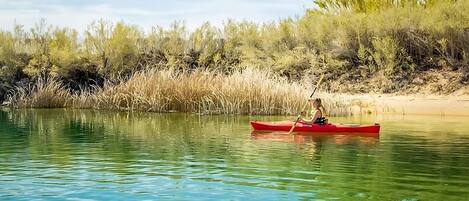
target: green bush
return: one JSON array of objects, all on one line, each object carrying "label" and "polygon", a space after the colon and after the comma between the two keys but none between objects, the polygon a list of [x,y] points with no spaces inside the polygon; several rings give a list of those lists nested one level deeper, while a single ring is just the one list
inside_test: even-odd
[{"label": "green bush", "polygon": [[93,22],[85,33],[85,41],[84,43],[86,56],[92,60],[92,62],[97,64],[99,73],[111,79],[117,78],[124,73],[132,72],[134,67],[136,66],[137,58],[141,50],[141,41],[143,34],[135,25],[128,25],[122,22],[114,24],[102,20]]}]

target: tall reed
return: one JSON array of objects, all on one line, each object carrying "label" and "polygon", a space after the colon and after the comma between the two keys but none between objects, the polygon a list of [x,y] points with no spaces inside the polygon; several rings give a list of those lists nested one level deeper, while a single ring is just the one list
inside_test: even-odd
[{"label": "tall reed", "polygon": [[9,97],[9,101],[12,106],[24,108],[28,107],[41,108],[57,108],[66,107],[73,97],[60,81],[52,78],[47,79],[41,78],[37,80],[35,84],[26,86],[17,87],[14,93]]},{"label": "tall reed", "polygon": [[266,71],[262,71],[251,69],[247,69],[228,75],[219,74],[205,70],[201,70],[189,73],[172,70],[149,70],[136,73],[129,80],[113,86],[107,86],[95,92],[75,97],[74,107],[88,107],[100,109],[139,110],[161,112],[173,111],[207,113],[238,114],[291,114],[298,110],[303,100],[305,88],[296,83],[291,83]]}]

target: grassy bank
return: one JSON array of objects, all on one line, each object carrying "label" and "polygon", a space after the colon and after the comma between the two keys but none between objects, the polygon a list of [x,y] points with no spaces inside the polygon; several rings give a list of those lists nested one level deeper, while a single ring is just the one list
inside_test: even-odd
[{"label": "grassy bank", "polygon": [[[53,79],[41,80],[31,87],[20,88],[9,100],[13,107],[36,107],[59,108],[64,107],[121,110],[131,110],[161,112],[192,112],[204,114],[284,114],[288,115],[297,114],[303,107],[308,96],[311,92],[312,85],[298,82],[292,82],[271,72],[249,68],[241,71],[237,71],[229,75],[221,74],[205,70],[188,73],[175,70],[147,70],[136,73],[127,80],[113,84],[106,84],[102,87],[91,90],[84,90],[79,93],[72,93],[67,90],[60,81]],[[318,96],[323,98],[325,105],[331,115],[344,115],[350,113],[350,101],[344,96],[323,93]]]},{"label": "grassy bank", "polygon": [[[15,94],[9,97],[10,106],[18,108],[72,108],[130,111],[171,112],[186,112],[202,114],[272,114],[295,115],[302,110],[308,95],[312,90],[312,85],[309,81],[299,82],[292,82],[271,72],[250,68],[227,75],[205,70],[201,70],[190,73],[173,70],[158,70],[152,69],[136,73],[128,79],[113,84],[109,83],[102,87],[96,87],[90,90],[83,90],[78,93],[72,93],[57,79],[39,80],[36,84],[26,87],[18,88]],[[465,95],[452,96],[418,95],[404,95],[360,94],[355,95],[335,93],[326,93],[321,90],[314,96],[322,98],[329,116],[336,116],[362,114],[394,114],[405,115],[412,114],[445,116],[446,115],[461,115],[465,116],[469,114],[469,96]]]}]

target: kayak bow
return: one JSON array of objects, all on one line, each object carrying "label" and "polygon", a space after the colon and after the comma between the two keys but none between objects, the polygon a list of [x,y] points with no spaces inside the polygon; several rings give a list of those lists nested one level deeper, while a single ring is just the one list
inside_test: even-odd
[{"label": "kayak bow", "polygon": [[[309,124],[297,123],[293,131],[298,132],[339,132],[362,133],[379,133],[380,129],[380,125],[378,124],[367,125],[345,124],[334,124],[330,123],[322,125],[320,124],[312,124],[314,125]],[[292,128],[292,124],[290,121],[278,122],[271,122],[251,121],[250,123],[254,130],[259,130],[282,131],[288,131]]]}]

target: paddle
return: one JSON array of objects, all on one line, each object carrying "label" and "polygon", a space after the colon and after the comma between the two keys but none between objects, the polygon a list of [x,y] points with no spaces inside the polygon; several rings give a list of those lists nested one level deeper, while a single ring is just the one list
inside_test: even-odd
[{"label": "paddle", "polygon": [[[319,86],[324,77],[324,73],[320,78],[313,90],[312,94],[309,97],[309,99],[311,99]],[[300,113],[297,118],[293,125],[292,126],[292,127],[288,133],[289,134],[291,134],[294,129],[296,126],[296,125],[300,119],[301,117],[301,113]],[[303,111],[305,110],[308,104],[308,101],[304,106],[302,110]]]}]

